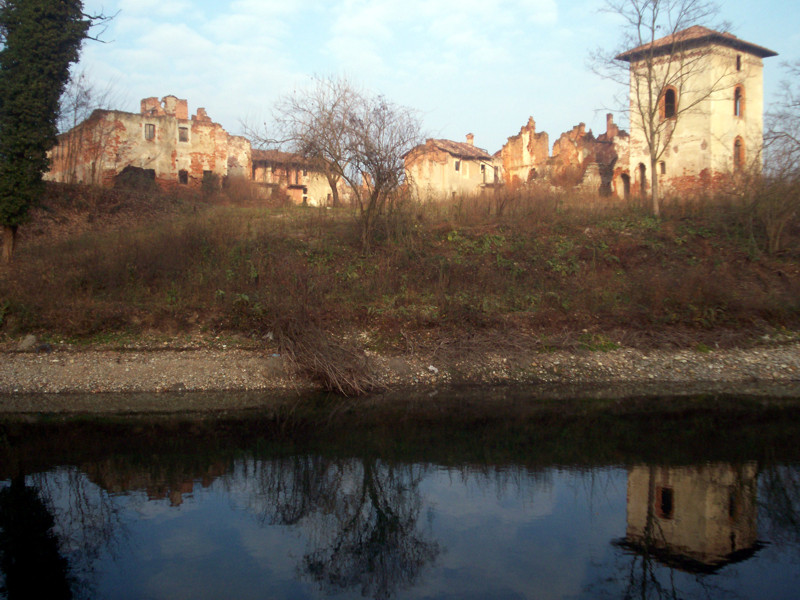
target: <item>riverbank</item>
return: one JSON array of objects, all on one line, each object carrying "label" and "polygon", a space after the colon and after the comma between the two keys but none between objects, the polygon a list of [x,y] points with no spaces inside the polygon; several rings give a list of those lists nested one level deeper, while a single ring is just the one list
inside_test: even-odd
[{"label": "riverbank", "polygon": [[[527,384],[544,396],[560,390],[599,395],[657,395],[691,393],[741,393],[800,397],[800,342],[794,341],[741,349],[645,350],[624,348],[608,351],[486,353],[462,351],[455,357],[435,352],[385,356],[369,354],[380,390],[434,389],[462,385]],[[91,412],[110,410],[192,410],[192,400],[179,405],[172,400],[167,404],[158,395],[173,397],[178,392],[270,391],[275,392],[308,393],[317,390],[314,383],[293,373],[284,358],[274,351],[244,347],[177,347],[166,342],[146,348],[104,348],[46,347],[38,352],[0,351],[0,412],[24,412],[40,410]],[[57,394],[150,394],[149,400],[124,401],[118,406],[92,401],[60,401]],[[206,396],[196,410],[253,408],[263,402],[263,395],[244,395],[232,406],[223,394],[218,401]]]}]

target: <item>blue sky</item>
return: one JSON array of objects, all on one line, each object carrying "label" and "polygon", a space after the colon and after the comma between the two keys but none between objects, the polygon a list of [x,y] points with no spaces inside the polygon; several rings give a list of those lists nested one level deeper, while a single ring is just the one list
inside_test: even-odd
[{"label": "blue sky", "polygon": [[[475,143],[493,153],[533,115],[539,131],[549,132],[551,144],[558,135],[582,121],[597,134],[605,131],[605,114],[623,89],[594,75],[586,66],[589,53],[598,47],[616,48],[621,29],[619,18],[600,12],[603,0],[85,0],[85,9],[117,15],[102,36],[106,43],[86,42],[80,66],[98,86],[112,85],[118,99],[115,108],[137,112],[140,98],[172,94],[188,100],[191,114],[200,106],[232,133],[240,133],[242,120],[253,123],[266,121],[277,97],[305,84],[312,75],[345,75],[362,87],[419,110],[426,134],[461,141],[468,132],[475,133]],[[800,60],[800,2],[782,0],[732,0],[720,2],[720,19],[728,22],[733,35],[777,51],[780,56],[765,60],[765,102],[768,106],[782,78],[781,62]]]}]

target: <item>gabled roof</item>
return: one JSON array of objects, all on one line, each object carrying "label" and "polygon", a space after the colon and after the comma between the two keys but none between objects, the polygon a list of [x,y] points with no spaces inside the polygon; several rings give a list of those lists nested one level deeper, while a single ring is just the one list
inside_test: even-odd
[{"label": "gabled roof", "polygon": [[720,32],[701,26],[696,25],[656,40],[651,43],[644,44],[620,54],[614,58],[630,62],[637,60],[650,51],[655,55],[668,54],[677,50],[684,50],[714,43],[746,52],[762,58],[776,56],[777,53],[761,46],[744,41],[727,32]]},{"label": "gabled roof", "polygon": [[491,160],[491,156],[483,149],[470,144],[443,139],[427,139],[425,145],[430,149],[437,149],[448,153],[458,158],[464,159]]},{"label": "gabled roof", "polygon": [[274,150],[262,150],[254,149],[252,152],[252,161],[261,161],[276,164],[303,165],[307,165],[311,162],[298,154]]}]

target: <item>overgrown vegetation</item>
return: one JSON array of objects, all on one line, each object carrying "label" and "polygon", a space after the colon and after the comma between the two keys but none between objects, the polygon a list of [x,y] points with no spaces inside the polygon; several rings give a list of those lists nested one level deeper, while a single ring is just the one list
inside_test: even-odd
[{"label": "overgrown vegetation", "polygon": [[54,186],[43,209],[37,212],[16,260],[0,276],[0,332],[10,337],[32,332],[51,336],[83,337],[124,333],[199,331],[247,334],[262,344],[271,339],[299,370],[318,378],[327,389],[353,394],[370,389],[372,382],[364,350],[399,353],[424,349],[452,350],[504,344],[544,351],[559,347],[600,352],[624,345],[717,346],[751,340],[769,331],[800,326],[800,226],[795,218],[783,228],[781,251],[775,253],[767,227],[756,216],[753,197],[707,199],[693,203],[664,201],[662,218],[654,218],[644,206],[553,194],[518,193],[505,199],[501,210],[491,198],[461,198],[442,204],[395,203],[378,221],[374,251],[363,255],[357,216],[349,210],[267,206],[202,195],[195,198]]}]

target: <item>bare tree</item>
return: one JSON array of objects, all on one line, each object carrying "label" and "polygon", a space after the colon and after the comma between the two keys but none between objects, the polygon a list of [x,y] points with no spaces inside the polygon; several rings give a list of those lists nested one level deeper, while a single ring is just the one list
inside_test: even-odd
[{"label": "bare tree", "polygon": [[[108,140],[113,132],[114,124],[97,118],[92,127],[81,127],[82,123],[86,122],[96,110],[108,110],[121,102],[111,83],[101,88],[93,83],[86,71],[73,73],[61,97],[58,124],[60,135],[59,145],[54,150],[53,158],[62,172],[61,180],[67,183],[97,183],[102,174],[102,159]],[[92,165],[93,169],[88,178],[79,173],[78,166],[84,161]]]},{"label": "bare tree", "polygon": [[781,90],[775,102],[766,113],[765,126],[765,158],[766,172],[771,175],[783,176],[790,175],[797,177],[800,173],[800,58],[792,63],[784,65],[788,76],[781,84]]},{"label": "bare tree", "polygon": [[753,194],[753,213],[764,225],[767,238],[767,250],[771,255],[782,250],[783,234],[786,229],[800,214],[800,82],[800,59],[792,63],[784,65],[788,77],[782,81],[779,95],[766,114],[764,142],[764,173],[756,172]]},{"label": "bare tree", "polygon": [[717,32],[698,26],[709,21],[719,10],[714,3],[703,0],[606,0],[604,10],[623,19],[623,51],[598,51],[592,56],[591,65],[594,71],[606,78],[628,84],[630,89],[629,106],[632,144],[637,131],[641,134],[649,157],[651,180],[650,195],[653,213],[658,216],[660,195],[656,168],[658,163],[669,147],[678,123],[716,92],[730,85],[727,74],[716,74],[707,79],[707,59],[713,50],[707,43]]},{"label": "bare tree", "polygon": [[297,91],[283,98],[275,108],[275,121],[277,137],[255,136],[258,141],[277,143],[309,160],[325,173],[331,186],[334,203],[338,202],[338,184],[341,180],[349,187],[360,217],[362,249],[369,251],[377,218],[403,183],[405,174],[403,155],[422,141],[420,119],[414,110],[392,103],[382,96],[361,91],[346,78],[316,78],[308,89]]},{"label": "bare tree", "polygon": [[274,118],[276,129],[280,139],[267,141],[287,147],[301,155],[317,169],[325,174],[330,186],[334,206],[340,206],[339,185],[342,177],[335,165],[342,164],[346,155],[345,146],[347,142],[347,116],[352,113],[356,99],[353,86],[345,78],[331,79],[316,78],[311,87],[295,91],[280,99],[274,110]]}]

